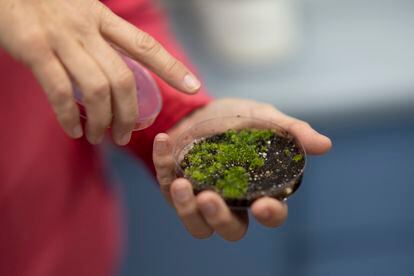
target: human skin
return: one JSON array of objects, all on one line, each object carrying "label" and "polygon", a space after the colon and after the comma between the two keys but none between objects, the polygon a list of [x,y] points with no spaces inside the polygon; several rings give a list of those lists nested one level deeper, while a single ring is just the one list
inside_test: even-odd
[{"label": "human skin", "polygon": [[[248,228],[249,217],[247,211],[231,211],[220,196],[216,193],[211,191],[205,191],[195,196],[190,182],[183,178],[176,178],[175,169],[175,164],[172,153],[172,146],[175,140],[187,127],[209,118],[242,115],[272,121],[287,130],[299,139],[308,154],[318,155],[323,154],[330,150],[332,144],[330,139],[314,130],[308,123],[286,115],[276,109],[271,105],[248,100],[236,99],[223,99],[214,101],[182,120],[180,124],[167,134],[163,133],[156,136],[154,142],[153,159],[161,192],[165,198],[175,209],[178,215],[188,232],[193,236],[200,239],[209,237],[215,232],[227,241],[236,241],[242,239]],[[251,207],[251,213],[259,223],[267,227],[276,227],[281,225],[287,217],[287,204],[272,198],[266,197],[256,200]]]},{"label": "human skin", "polygon": [[[112,134],[115,142],[121,146],[129,142],[138,113],[134,76],[117,51],[121,52],[138,61],[159,76],[170,85],[185,93],[195,93],[200,87],[200,82],[184,65],[169,53],[151,36],[111,12],[107,7],[97,0],[0,0],[0,46],[16,59],[26,65],[32,72],[44,90],[60,124],[66,133],[73,138],[80,138],[85,132],[89,143],[97,144],[101,142],[108,127],[112,127]],[[78,108],[73,95],[72,81],[81,89],[88,120],[84,131],[81,125]]]}]

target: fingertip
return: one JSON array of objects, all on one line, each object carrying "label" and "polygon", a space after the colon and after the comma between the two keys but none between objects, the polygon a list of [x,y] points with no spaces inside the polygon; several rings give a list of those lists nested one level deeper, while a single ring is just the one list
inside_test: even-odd
[{"label": "fingertip", "polygon": [[193,198],[193,193],[192,188],[190,183],[184,179],[178,179],[172,182],[171,187],[170,187],[173,200],[176,206],[179,206],[189,202],[190,199]]},{"label": "fingertip", "polygon": [[213,203],[214,204],[218,203],[218,200],[220,200],[220,196],[214,192],[212,191],[204,191],[200,193],[199,193],[197,197],[197,204],[204,205],[209,203]]},{"label": "fingertip", "polygon": [[81,138],[83,135],[83,130],[81,125],[79,124],[73,128],[72,134],[72,138],[77,139]]},{"label": "fingertip", "polygon": [[255,218],[262,224],[268,227],[275,227],[279,226],[284,223],[287,216],[287,205],[284,203],[272,198],[265,197],[255,201],[251,207],[251,211]]},{"label": "fingertip", "polygon": [[312,145],[309,145],[309,153],[314,154],[321,155],[319,154],[324,154],[329,151],[332,147],[332,142],[330,138],[322,134],[321,134],[314,130],[315,134],[315,138],[311,141],[313,141]]},{"label": "fingertip", "polygon": [[214,234],[214,230],[212,229],[207,225],[203,227],[205,228],[198,231],[192,231],[190,232],[193,237],[197,239],[204,240],[209,238]]},{"label": "fingertip", "polygon": [[326,136],[320,133],[313,128],[308,123],[300,121],[295,123],[291,126],[290,130],[298,139],[302,144],[306,152],[310,154],[314,154],[318,155],[323,154],[327,152],[331,149],[332,145],[332,141]]},{"label": "fingertip", "polygon": [[165,133],[160,133],[156,135],[154,139],[155,142],[165,142],[169,140],[169,135]]},{"label": "fingertip", "polygon": [[89,143],[93,145],[97,145],[101,143],[102,142],[104,138],[104,134],[94,135],[89,131],[86,132],[86,137]]},{"label": "fingertip", "polygon": [[327,150],[325,151],[329,151],[332,147],[333,144],[331,139],[330,138],[326,136],[321,134],[323,137],[324,142],[323,142],[324,144],[324,148]]},{"label": "fingertip", "polygon": [[177,190],[181,188],[186,188],[188,187],[192,189],[192,185],[191,184],[187,179],[183,178],[178,178],[174,180],[171,185],[171,189],[173,190],[177,189]]},{"label": "fingertip", "polygon": [[247,231],[248,227],[248,216],[247,212],[232,212],[226,204],[224,200],[217,193],[210,191],[204,191],[198,195],[196,199],[197,201],[197,206],[206,220],[209,225],[225,240],[231,242],[239,241],[243,238]]},{"label": "fingertip", "polygon": [[115,140],[116,142],[119,146],[123,146],[127,145],[130,141],[132,136],[132,132],[130,131],[121,136],[116,138]]},{"label": "fingertip", "polygon": [[215,216],[215,215],[219,213],[220,204],[219,200],[220,200],[219,196],[215,193],[211,191],[203,191],[196,197],[196,201],[197,205],[202,212],[206,217],[211,218]]},{"label": "fingertip", "polygon": [[84,133],[83,132],[82,125],[81,127],[80,123],[76,125],[76,126],[72,128],[63,126],[63,124],[61,124],[62,127],[65,132],[70,138],[74,139],[78,139],[82,137]]},{"label": "fingertip", "polygon": [[185,92],[192,94],[194,94],[198,92],[201,87],[201,83],[194,75],[190,74],[186,74],[183,80],[183,84],[185,89]]},{"label": "fingertip", "polygon": [[159,135],[158,133],[154,139],[154,153],[158,154],[159,155],[166,155],[170,153],[170,146],[169,139],[170,139],[168,135],[164,133],[160,133]]}]

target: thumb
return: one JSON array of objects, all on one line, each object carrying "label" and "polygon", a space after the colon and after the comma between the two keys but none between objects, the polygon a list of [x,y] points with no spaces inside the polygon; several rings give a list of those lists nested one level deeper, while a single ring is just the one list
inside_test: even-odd
[{"label": "thumb", "polygon": [[172,145],[170,137],[166,133],[161,133],[156,136],[154,140],[153,153],[153,160],[156,172],[157,181],[158,181],[160,185],[160,189],[165,198],[171,203],[170,186],[176,177],[175,172],[175,165],[172,152]]}]

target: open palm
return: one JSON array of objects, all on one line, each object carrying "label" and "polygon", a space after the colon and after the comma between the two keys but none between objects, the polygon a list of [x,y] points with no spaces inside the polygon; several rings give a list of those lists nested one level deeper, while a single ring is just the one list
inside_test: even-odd
[{"label": "open palm", "polygon": [[[248,228],[249,217],[247,211],[233,211],[228,208],[224,201],[216,192],[206,191],[194,196],[191,183],[187,180],[182,178],[176,178],[174,161],[172,153],[172,146],[175,140],[184,130],[198,122],[217,117],[242,115],[272,121],[285,129],[299,139],[308,154],[325,154],[331,147],[331,142],[329,138],[317,132],[307,123],[284,114],[276,109],[271,105],[248,100],[236,99],[223,99],[213,101],[208,105],[198,110],[183,120],[167,134],[158,134],[154,141],[154,147],[153,158],[159,184],[162,193],[166,199],[176,210],[179,217],[190,234],[197,238],[206,238],[216,232],[227,241],[239,241],[245,234]],[[252,215],[263,225],[269,227],[276,227],[282,224],[287,216],[287,204],[272,198],[264,197],[255,201],[251,207]]]}]

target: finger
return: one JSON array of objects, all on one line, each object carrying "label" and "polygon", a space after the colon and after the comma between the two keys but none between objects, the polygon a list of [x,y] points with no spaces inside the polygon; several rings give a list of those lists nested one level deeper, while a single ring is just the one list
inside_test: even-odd
[{"label": "finger", "polygon": [[90,55],[87,53],[81,45],[69,39],[61,39],[60,45],[57,46],[56,50],[59,57],[78,86],[82,94],[87,116],[86,133],[88,141],[93,144],[99,144],[103,139],[105,133],[112,120],[110,88],[108,80],[100,68]]},{"label": "finger", "polygon": [[303,121],[296,119],[292,118],[288,118],[286,123],[288,132],[295,136],[301,142],[305,149],[307,153],[312,154],[323,154],[330,150],[332,146],[331,140],[326,136],[319,133],[315,130],[307,123]]},{"label": "finger", "polygon": [[125,145],[129,143],[138,115],[138,109],[136,87],[135,78],[132,72],[116,51],[105,41],[100,37],[93,37],[85,45],[85,47],[88,52],[97,62],[109,81],[111,87],[112,99],[112,111],[113,115],[112,122],[112,132],[114,140],[118,145]]},{"label": "finger", "polygon": [[288,211],[287,205],[283,202],[281,202],[275,199],[267,197],[265,197],[257,200],[253,203],[251,207],[251,211],[254,216],[259,222],[265,226],[270,227],[276,227],[282,225],[287,217]]},{"label": "finger", "polygon": [[289,116],[277,110],[273,107],[265,108],[254,110],[255,114],[252,114],[260,118],[268,118],[286,130],[300,141],[300,142],[304,147],[306,152],[310,154],[323,154],[330,150],[332,143],[330,139],[324,135],[319,133],[311,127],[308,123]]},{"label": "finger", "polygon": [[195,93],[201,86],[200,81],[192,74],[188,68],[175,58],[158,42],[149,34],[138,29],[134,26],[109,11],[102,14],[101,19],[101,32],[104,37],[119,47],[124,51],[132,58],[143,64],[172,86],[183,92],[190,93]]},{"label": "finger", "polygon": [[209,226],[199,211],[197,207],[196,197],[194,196],[191,184],[188,180],[182,178],[174,181],[171,186],[171,190],[172,200],[177,212],[177,213],[188,232],[195,237],[202,239],[210,237],[214,233],[213,229]]},{"label": "finger", "polygon": [[156,136],[154,140],[153,151],[153,160],[156,171],[156,176],[160,186],[160,189],[165,198],[171,203],[170,188],[171,183],[175,180],[175,165],[172,153],[172,146],[170,138],[167,134],[161,133]]},{"label": "finger", "polygon": [[210,226],[222,237],[226,240],[231,241],[236,241],[241,239],[245,234],[247,230],[248,224],[248,217],[246,212],[237,215],[230,210],[222,199],[219,195],[211,191],[204,191],[197,196],[197,206],[201,211],[205,219]]},{"label": "finger", "polygon": [[56,56],[51,52],[38,62],[32,65],[32,69],[35,76],[45,91],[60,124],[66,133],[73,138],[80,138],[83,134],[83,132],[79,117],[79,110],[73,98],[72,86],[68,76],[64,68]]}]

